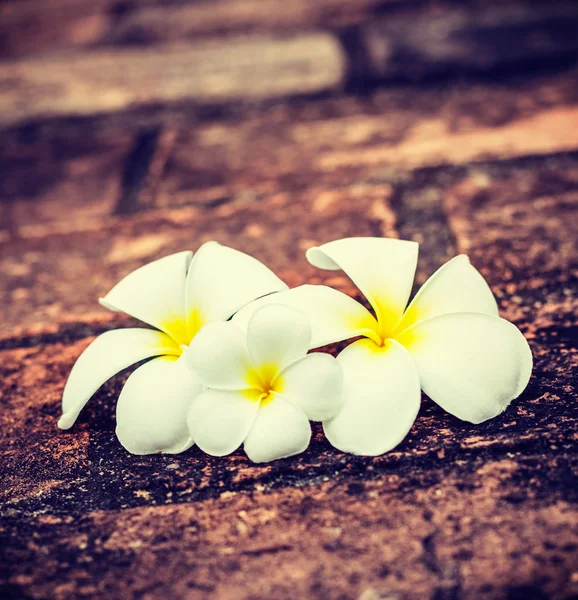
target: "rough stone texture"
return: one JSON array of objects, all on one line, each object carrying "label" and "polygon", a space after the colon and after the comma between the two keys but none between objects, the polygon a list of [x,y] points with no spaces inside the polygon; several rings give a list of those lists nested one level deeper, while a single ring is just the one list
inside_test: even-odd
[{"label": "rough stone texture", "polygon": [[[350,483],[323,483],[266,492],[255,490],[248,493],[225,492],[221,498],[192,503],[84,513],[78,517],[47,515],[8,519],[4,536],[10,540],[9,557],[22,566],[44,554],[42,574],[19,568],[7,593],[17,597],[23,587],[33,595],[49,591],[52,598],[160,597],[217,598],[454,598],[458,597],[507,598],[569,597],[577,588],[571,581],[572,561],[576,559],[575,516],[568,501],[555,492],[548,501],[525,499],[524,526],[520,521],[520,499],[508,495],[508,484],[526,480],[540,460],[515,454],[510,458],[469,462],[468,470],[455,466],[431,470],[428,479],[408,488],[399,485],[400,476],[382,473],[371,479],[351,477]],[[537,486],[542,474],[549,481],[553,471],[544,467],[532,483]],[[13,539],[16,521],[19,534],[26,533],[31,537]]]},{"label": "rough stone texture", "polygon": [[16,326],[28,326],[63,315],[71,316],[97,312],[106,313],[96,303],[120,278],[144,262],[185,248],[196,250],[203,242],[213,239],[253,254],[277,272],[292,287],[319,275],[305,260],[304,251],[309,247],[341,236],[362,235],[395,235],[393,214],[387,203],[388,187],[368,187],[361,184],[348,189],[309,189],[299,194],[281,193],[271,195],[258,202],[246,197],[214,208],[186,208],[138,214],[129,220],[116,217],[106,224],[98,221],[89,224],[90,229],[14,240],[6,244],[0,259],[5,320],[0,325],[0,331],[7,334]]},{"label": "rough stone texture", "polygon": [[[500,168],[476,169],[446,188],[442,192],[459,250],[470,255],[480,263],[483,271],[490,277],[496,279],[517,279],[557,272],[564,276],[578,270],[578,162],[575,157],[556,161],[529,162],[526,168]],[[543,283],[541,278],[534,283],[539,286]]]},{"label": "rough stone texture", "polygon": [[[31,122],[0,132],[0,207],[3,216],[0,266],[0,599],[150,598],[428,600],[569,600],[578,596],[577,456],[578,292],[577,248],[578,164],[576,65],[554,72],[548,64],[539,76],[487,81],[450,79],[422,85],[350,90],[332,97],[287,98],[258,107],[233,104],[204,114],[190,107],[121,111],[80,120],[66,118]],[[69,432],[56,430],[63,384],[78,354],[102,331],[136,324],[131,318],[101,309],[95,301],[122,276],[146,261],[214,239],[252,253],[277,271],[289,285],[324,281],[360,298],[352,283],[337,273],[321,273],[306,265],[303,250],[314,244],[349,235],[384,235],[420,241],[419,284],[455,253],[467,252],[490,282],[504,317],[519,325],[531,345],[536,365],[528,388],[500,417],[478,426],[460,422],[425,397],[417,420],[408,437],[393,451],[376,459],[345,455],[330,447],[316,424],[311,447],[299,457],[255,466],[240,452],[218,460],[193,449],[180,455],[136,457],[126,453],[115,438],[115,403],[129,371],[102,385]],[[100,39],[105,0],[99,0],[83,18],[79,0],[68,0],[70,33],[83,21],[85,40]],[[377,3],[324,0],[318,6],[334,7],[326,22],[364,18]],[[241,5],[228,0],[214,4],[173,2],[168,13],[198,10],[210,21],[221,8]],[[159,10],[156,0],[146,0],[139,9],[124,13],[136,23]],[[17,15],[34,15],[39,5],[31,0],[17,9],[13,2],[3,3]],[[296,24],[306,4],[285,3]],[[231,12],[228,24],[243,29],[243,14]]]},{"label": "rough stone texture", "polygon": [[[377,89],[366,97],[344,96],[271,105],[258,110],[247,108],[236,116],[233,110],[199,121],[198,115],[167,117],[160,129],[145,127],[146,115],[131,113],[80,121],[74,120],[46,121],[4,131],[0,155],[0,165],[7,174],[0,179],[1,209],[5,212],[4,228],[24,237],[46,234],[51,222],[69,231],[108,216],[116,207],[125,212],[137,209],[194,204],[208,207],[253,198],[258,201],[277,192],[294,193],[321,187],[357,186],[375,183],[397,186],[409,178],[415,170],[572,151],[578,146],[577,122],[578,96],[574,81],[578,73],[536,78],[519,82],[447,87],[443,83],[429,88]],[[150,138],[158,139],[146,180],[137,175]]]},{"label": "rough stone texture", "polygon": [[407,439],[396,450],[377,458],[351,457],[332,450],[318,430],[310,449],[299,458],[253,467],[240,452],[227,459],[212,459],[194,449],[180,456],[133,457],[120,448],[114,434],[114,405],[124,378],[108,382],[88,405],[77,426],[66,434],[55,429],[61,385],[72,363],[88,340],[71,343],[52,339],[37,346],[1,351],[4,376],[0,391],[6,401],[0,424],[6,440],[0,459],[3,465],[1,549],[7,597],[121,597],[142,593],[146,598],[161,594],[178,597],[366,597],[437,598],[569,597],[577,592],[576,465],[575,401],[578,360],[575,344],[577,282],[571,287],[524,291],[503,302],[505,316],[516,321],[529,338],[537,365],[529,388],[501,417],[480,426],[461,423],[425,398],[420,416]]}]

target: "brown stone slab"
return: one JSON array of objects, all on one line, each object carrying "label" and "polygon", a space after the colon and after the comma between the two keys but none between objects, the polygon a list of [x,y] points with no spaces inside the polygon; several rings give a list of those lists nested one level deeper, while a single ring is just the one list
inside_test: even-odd
[{"label": "brown stone slab", "polygon": [[474,264],[482,273],[495,291],[510,282],[510,292],[517,285],[536,288],[557,283],[562,286],[576,275],[578,265],[576,257],[578,222],[575,195],[578,163],[576,153],[543,157],[535,157],[497,162],[482,162],[470,165],[417,170],[393,187],[392,202],[396,215],[397,230],[401,239],[411,239],[420,243],[420,261],[416,281],[420,286],[431,273],[449,259],[460,253],[468,254]]},{"label": "brown stone slab", "polygon": [[454,233],[458,250],[470,255],[490,281],[511,280],[518,282],[534,279],[535,287],[548,282],[549,274],[558,273],[562,279],[578,269],[578,163],[574,160],[553,159],[549,161],[532,162],[523,168],[485,168],[473,169],[439,191],[447,210],[450,227]]},{"label": "brown stone slab", "polygon": [[134,107],[185,102],[207,105],[317,93],[338,88],[343,81],[345,61],[341,48],[333,36],[322,32],[282,38],[258,36],[227,40],[226,44],[215,42],[193,45],[178,45],[136,50],[97,51],[69,56],[59,56],[0,63],[0,85],[5,91],[0,99],[0,126],[40,118],[63,116],[79,116],[126,110]]},{"label": "brown stone slab", "polygon": [[[310,449],[299,457],[260,466],[249,463],[240,451],[224,460],[208,457],[194,449],[177,456],[134,457],[123,450],[114,436],[114,406],[126,374],[110,381],[95,395],[72,430],[63,433],[56,429],[61,391],[71,366],[89,339],[75,340],[103,326],[98,320],[36,338],[37,345],[0,350],[1,443],[0,590],[7,597],[103,598],[112,596],[241,597],[379,598],[391,593],[403,598],[518,598],[541,597],[566,599],[576,588],[575,568],[577,547],[575,458],[577,356],[575,340],[578,290],[575,279],[563,286],[557,281],[537,287],[507,283],[497,289],[504,315],[520,326],[528,338],[536,361],[529,388],[499,417],[478,427],[458,421],[425,398],[413,431],[399,447],[382,457],[366,458],[345,455],[329,447],[317,427]],[[130,219],[133,228],[143,231],[144,215]]]},{"label": "brown stone slab", "polygon": [[[106,383],[87,405],[74,428],[64,433],[56,428],[62,391],[70,369],[91,338],[105,329],[135,324],[119,320],[104,327],[97,321],[38,336],[34,347],[25,338],[20,348],[15,343],[0,352],[0,397],[4,400],[0,423],[3,434],[0,454],[3,482],[0,492],[3,507],[18,516],[42,511],[64,515],[87,513],[92,510],[126,508],[140,505],[197,502],[231,492],[248,493],[257,489],[273,489],[316,484],[328,477],[346,481],[395,476],[398,484],[415,485],[415,477],[426,477],[430,469],[438,469],[447,461],[459,464],[518,455],[557,455],[575,444],[575,403],[578,363],[575,333],[578,311],[576,278],[565,286],[551,285],[536,289],[520,286],[512,290],[498,289],[503,315],[521,328],[530,342],[535,362],[533,377],[527,390],[499,417],[476,427],[447,414],[425,398],[418,418],[407,439],[393,451],[376,459],[347,456],[331,448],[322,436],[318,426],[310,449],[300,457],[264,465],[252,465],[240,451],[228,459],[211,458],[194,449],[177,456],[131,456],[120,446],[114,434],[116,401],[127,375],[121,375]],[[561,481],[551,484],[570,494],[571,488]],[[549,496],[546,487],[540,493]]]},{"label": "brown stone slab", "polygon": [[566,151],[578,149],[578,136],[575,125],[578,121],[578,107],[574,91],[569,88],[569,73],[553,81],[540,80],[520,86],[451,88],[447,90],[418,90],[407,88],[393,92],[378,93],[369,100],[347,98],[309,103],[302,106],[275,107],[247,120],[201,124],[189,133],[180,133],[170,154],[159,190],[158,203],[172,203],[216,200],[245,190],[268,192],[278,186],[305,186],[320,179],[335,182],[346,182],[363,178],[391,181],[406,176],[406,171],[420,168]]},{"label": "brown stone slab", "polygon": [[[439,166],[443,164],[463,164],[482,159],[515,157],[521,154],[531,155],[574,150],[578,147],[578,136],[575,131],[570,132],[578,121],[578,106],[554,108],[526,118],[517,118],[506,124],[489,127],[481,127],[473,131],[468,126],[461,131],[452,129],[447,119],[436,117],[422,121],[408,131],[404,140],[397,144],[370,144],[361,151],[341,150],[328,153],[318,159],[317,164],[321,170],[333,171],[340,168],[356,166],[372,166],[376,169],[393,165],[407,168]],[[371,121],[365,125],[371,130]],[[377,118],[373,127],[377,127]]]},{"label": "brown stone slab", "polygon": [[574,574],[576,559],[576,511],[562,492],[556,491],[547,498],[525,501],[524,509],[509,495],[511,487],[534,471],[534,490],[557,469],[555,465],[542,466],[532,457],[518,464],[515,457],[477,462],[466,467],[448,463],[412,489],[399,484],[399,476],[339,484],[329,481],[317,487],[231,495],[199,503],[106,512],[89,512],[74,518],[51,514],[5,519],[1,530],[5,588],[13,597],[90,598],[130,597],[221,598],[401,598],[408,600],[428,598],[470,598],[474,599],[537,598],[566,599],[578,589]]},{"label": "brown stone slab", "polygon": [[110,319],[95,302],[123,275],[147,261],[178,250],[197,247],[211,238],[253,254],[279,273],[291,286],[326,281],[353,294],[357,293],[340,274],[323,274],[308,265],[303,254],[308,247],[342,237],[358,235],[396,236],[421,242],[421,252],[417,280],[419,285],[443,263],[460,252],[467,253],[494,288],[507,282],[536,287],[552,282],[565,283],[576,268],[576,215],[574,195],[578,170],[575,155],[500,163],[481,163],[471,167],[422,171],[392,184],[357,184],[342,188],[311,188],[306,191],[278,193],[256,197],[241,195],[220,205],[166,209],[89,223],[81,230],[76,223],[64,224],[59,232],[54,225],[22,228],[27,237],[4,243],[0,263],[3,318],[0,328],[4,337],[35,336],[34,326],[50,332],[61,323]]},{"label": "brown stone slab", "polygon": [[557,76],[501,85],[418,89],[410,87],[376,92],[366,99],[343,95],[337,98],[297,101],[216,116],[198,123],[194,116],[167,116],[148,172],[121,193],[121,181],[128,170],[139,171],[141,156],[130,151],[132,135],[151,126],[151,115],[125,114],[78,122],[56,120],[3,132],[0,148],[0,166],[7,175],[0,180],[0,194],[10,217],[11,228],[22,237],[48,230],[38,225],[56,223],[54,231],[60,231],[65,220],[67,229],[82,228],[85,222],[109,213],[136,194],[136,204],[132,209],[192,204],[214,206],[239,197],[258,199],[279,192],[292,192],[322,186],[332,187],[379,181],[395,186],[411,178],[411,171],[423,168],[577,150],[576,124],[577,101],[574,70]]},{"label": "brown stone slab", "polygon": [[[64,384],[76,359],[93,338],[89,337],[76,342],[67,330],[53,336],[43,335],[36,346],[0,351],[3,381],[0,392],[4,408],[0,421],[3,433],[0,454],[3,476],[0,492],[0,505],[19,511],[31,502],[46,507],[50,504],[49,495],[55,502],[54,508],[59,513],[74,514],[86,502],[100,508],[111,507],[124,508],[136,504],[179,501],[193,493],[196,497],[210,497],[223,493],[225,485],[241,488],[252,488],[256,476],[266,479],[270,469],[267,465],[248,469],[249,462],[238,456],[226,461],[226,465],[203,456],[199,452],[189,456],[190,461],[185,470],[179,465],[179,457],[172,455],[156,461],[129,455],[116,440],[114,412],[117,397],[128,374],[120,375],[104,385],[87,406],[72,432],[62,432],[56,427]],[[113,494],[112,490],[131,470],[139,480],[138,487]],[[93,334],[86,323],[74,333]],[[193,464],[196,473],[193,486],[189,471]],[[156,482],[152,487],[146,483],[147,477]],[[216,485],[215,478],[223,480]]]},{"label": "brown stone slab", "polygon": [[314,188],[299,192],[275,193],[258,197],[240,195],[220,205],[166,209],[89,223],[81,230],[76,223],[64,224],[59,232],[54,225],[22,228],[27,237],[4,243],[0,265],[3,306],[2,337],[35,336],[34,326],[49,333],[60,323],[110,319],[95,301],[123,275],[147,261],[184,248],[194,248],[210,238],[254,254],[279,273],[291,286],[324,281],[353,294],[357,293],[341,274],[324,274],[307,265],[303,253],[308,247],[330,240],[353,235],[384,235],[416,240],[422,245],[417,280],[419,285],[443,263],[460,252],[467,253],[495,289],[508,282],[536,288],[553,281],[563,285],[576,269],[576,226],[574,194],[578,169],[575,155],[501,163],[481,163],[469,167],[422,171],[390,184],[357,184],[342,188]]},{"label": "brown stone slab", "polygon": [[426,399],[409,437],[397,448],[383,457],[365,458],[344,455],[331,448],[318,431],[309,450],[299,457],[262,466],[250,464],[240,452],[229,458],[213,459],[194,449],[177,456],[133,457],[120,447],[114,436],[114,404],[125,377],[119,377],[102,387],[70,433],[55,429],[61,388],[71,364],[88,340],[66,345],[54,340],[39,347],[1,351],[2,441],[1,578],[4,593],[16,597],[101,597],[163,594],[178,597],[354,597],[379,598],[386,594],[404,598],[566,598],[578,588],[574,574],[577,555],[575,456],[575,407],[577,356],[572,340],[577,314],[575,281],[571,288],[516,289],[521,302],[505,303],[505,315],[516,319],[529,338],[535,358],[534,375],[528,389],[502,416],[477,427],[450,417]]},{"label": "brown stone slab", "polygon": [[112,0],[100,0],[88,3],[77,0],[58,0],[47,5],[38,0],[18,1],[5,1],[0,9],[0,53],[7,57],[30,56],[48,53],[131,45],[147,46],[217,37],[223,40],[232,35],[276,32],[281,33],[331,29],[339,31],[350,58],[350,79],[355,85],[373,80],[409,79],[413,81],[439,75],[508,69],[515,65],[523,69],[534,69],[549,63],[575,58],[578,47],[574,33],[578,25],[574,4],[568,0],[559,0],[539,4],[522,0],[454,4],[450,2],[401,2],[397,0],[322,0],[314,3],[298,0],[289,3],[278,0],[221,0],[217,2],[132,2],[120,5]]},{"label": "brown stone slab", "polygon": [[65,223],[61,233],[48,233],[40,228],[38,236],[32,235],[3,244],[0,261],[2,308],[1,331],[10,338],[15,329],[61,320],[76,321],[100,310],[97,302],[122,276],[146,262],[170,253],[187,249],[196,250],[203,242],[213,239],[252,254],[271,268],[291,286],[319,279],[319,274],[305,261],[304,252],[308,247],[340,237],[378,235],[395,236],[394,217],[387,202],[389,187],[360,185],[342,189],[314,188],[298,193],[276,193],[255,202],[252,198],[238,197],[235,201],[211,208],[185,208],[142,213],[125,218],[117,217],[104,222],[93,222],[83,231],[75,227],[69,232]]},{"label": "brown stone slab", "polygon": [[[54,412],[54,406],[59,400],[58,390],[62,388],[63,376],[62,369],[55,368],[54,356],[61,357],[74,352],[74,348],[66,348],[61,345],[56,348],[51,346],[47,352],[37,347],[0,352],[3,383],[1,393],[3,408],[1,420],[2,434],[1,462],[3,467],[2,483],[0,487],[0,502],[3,506],[8,498],[18,501],[30,497],[41,497],[44,493],[59,487],[62,483],[86,469],[87,463],[86,449],[89,435],[80,431],[73,437],[54,437],[54,419],[46,416]],[[31,443],[27,451],[27,438]]]},{"label": "brown stone slab", "polygon": [[26,135],[2,136],[4,144],[0,151],[3,174],[0,183],[2,229],[17,230],[20,226],[66,220],[70,224],[88,222],[108,216],[114,212],[121,192],[121,168],[130,149],[133,136],[128,132],[118,131],[116,135],[103,136],[100,132],[80,127],[61,134],[56,143],[36,139],[30,140]]},{"label": "brown stone slab", "polygon": [[166,3],[161,0],[140,0],[120,7],[114,0],[53,0],[49,7],[41,0],[7,0],[0,6],[0,50],[4,56],[20,56],[113,44],[149,44],[161,41],[191,39],[261,32],[310,30],[315,28],[353,25],[371,17],[375,9],[400,4],[399,0],[319,0],[314,3],[303,0],[284,1],[280,0],[255,0],[183,1]]},{"label": "brown stone slab", "polygon": [[467,76],[499,70],[532,70],[553,60],[576,56],[578,45],[575,32],[578,27],[578,14],[573,2],[555,2],[541,3],[508,1],[497,3],[476,2],[448,3],[441,10],[439,5],[406,12],[399,11],[369,20],[358,27],[359,59],[353,68],[358,70],[360,79],[390,80],[395,79],[414,81],[459,73]]}]

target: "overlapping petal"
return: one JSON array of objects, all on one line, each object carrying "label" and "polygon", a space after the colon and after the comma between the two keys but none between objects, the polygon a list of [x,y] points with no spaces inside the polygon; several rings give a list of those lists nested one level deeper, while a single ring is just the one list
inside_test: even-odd
[{"label": "overlapping petal", "polygon": [[310,420],[321,421],[329,419],[335,416],[339,410],[342,402],[343,374],[341,366],[336,359],[328,354],[315,353],[304,356],[290,365],[278,375],[279,384],[274,386],[283,396],[301,408]]},{"label": "overlapping petal", "polygon": [[519,330],[512,324],[495,316],[478,313],[452,313],[419,322],[400,336],[399,340],[409,351],[416,365],[423,390],[444,409],[459,418],[476,424],[492,418],[501,413],[527,386],[532,368],[532,355],[527,342]]},{"label": "overlapping petal", "polygon": [[300,408],[279,394],[273,393],[274,397],[268,401],[262,403],[254,423],[249,432],[244,444],[244,449],[248,457],[255,462],[266,462],[291,456],[302,452],[308,447],[311,436],[311,428],[306,415]]},{"label": "overlapping petal", "polygon": [[62,399],[62,408],[63,414],[57,423],[61,429],[69,429],[74,423],[79,413],[99,387],[117,373],[137,362],[150,357],[168,354],[178,354],[179,350],[170,337],[159,331],[141,328],[129,328],[109,331],[102,334],[93,341],[80,356],[74,365],[66,383]]},{"label": "overlapping petal", "polygon": [[245,333],[232,322],[216,322],[205,325],[192,341],[187,353],[187,360],[196,377],[207,387],[223,390],[241,390],[250,387],[246,374],[253,368],[247,349]]},{"label": "overlapping petal", "polygon": [[467,255],[461,255],[452,259],[441,267],[430,277],[420,289],[408,307],[396,329],[398,333],[403,331],[418,321],[444,314],[460,312],[478,312],[498,316],[498,309],[496,301],[490,288],[480,273],[471,264]]},{"label": "overlapping petal", "polygon": [[211,388],[196,399],[189,414],[188,423],[193,438],[200,448],[211,454],[220,456],[231,453],[244,441],[245,451],[253,461],[262,462],[285,457],[301,452],[307,447],[311,434],[308,417],[320,420],[335,415],[338,409],[341,395],[342,377],[341,369],[334,358],[328,355],[306,355],[310,341],[310,330],[307,316],[298,309],[278,304],[268,304],[253,311],[245,332],[233,322],[206,325],[192,342],[189,351],[189,364],[200,380]]},{"label": "overlapping petal", "polygon": [[178,343],[187,344],[188,340],[185,318],[185,283],[188,269],[193,253],[186,251],[167,256],[147,264],[130,273],[112,288],[113,289],[99,302],[108,309],[124,312],[167,333]]},{"label": "overlapping petal", "polygon": [[250,319],[255,312],[262,307],[271,304],[281,304],[299,309],[305,313],[309,319],[311,330],[311,336],[310,349],[360,336],[372,337],[377,340],[377,322],[374,316],[363,306],[347,295],[327,286],[309,285],[305,285],[265,297],[250,304],[236,314],[232,321],[246,330]]},{"label": "overlapping petal", "polygon": [[188,426],[195,443],[205,452],[214,456],[224,456],[236,450],[246,438],[256,418],[260,403],[258,394],[244,391],[233,391],[207,390],[201,394],[194,400],[188,415]]},{"label": "overlapping petal", "polygon": [[253,300],[271,293],[286,290],[287,286],[269,268],[253,257],[242,252],[219,244],[213,241],[203,244],[193,258],[188,274],[186,286],[186,302],[188,319],[193,320],[192,327],[196,329],[199,317],[202,323],[227,320],[241,308]]},{"label": "overlapping petal", "polygon": [[367,237],[369,238],[348,238],[334,241],[308,250],[306,255],[310,263],[319,268],[333,270],[342,269],[362,292],[374,308],[377,318],[385,332],[392,330],[402,316],[410,295],[417,263],[418,251],[418,243],[393,239]]},{"label": "overlapping petal", "polygon": [[340,450],[354,454],[375,456],[389,451],[402,441],[410,429],[418,413],[420,404],[420,384],[414,365],[407,351],[394,340],[390,340],[383,348],[379,348],[369,340],[358,340],[341,352],[338,358],[344,374],[343,404],[337,416],[323,424],[325,433],[330,443]]},{"label": "overlapping petal", "polygon": [[202,386],[193,376],[187,366],[183,355],[179,358],[163,356],[152,360],[135,370],[128,379],[119,397],[116,411],[117,419],[116,434],[121,444],[130,452],[138,455],[158,453],[178,453],[184,451],[194,443],[187,426],[187,415],[194,399],[202,390]]},{"label": "overlapping petal", "polygon": [[311,330],[307,316],[299,309],[279,304],[271,304],[262,307],[253,313],[248,326],[246,335],[248,351],[255,366],[267,365],[274,368],[276,372],[307,353],[311,339]]}]

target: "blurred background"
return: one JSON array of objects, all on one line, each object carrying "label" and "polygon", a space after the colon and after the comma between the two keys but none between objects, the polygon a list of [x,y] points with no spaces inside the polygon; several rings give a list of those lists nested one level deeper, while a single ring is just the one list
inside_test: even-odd
[{"label": "blurred background", "polygon": [[[214,238],[257,253],[296,285],[315,272],[292,276],[303,267],[302,252],[308,246],[344,235],[393,235],[420,240],[434,268],[458,250],[484,254],[507,238],[519,261],[552,269],[567,266],[575,246],[558,231],[575,223],[577,172],[574,153],[578,148],[578,3],[574,1],[490,0],[169,0],[3,0],[0,4],[0,192],[1,294],[9,315],[4,329],[86,311],[111,283],[143,261]],[[468,242],[469,230],[485,231],[484,242]],[[514,223],[522,214],[530,229],[522,232]]]}]

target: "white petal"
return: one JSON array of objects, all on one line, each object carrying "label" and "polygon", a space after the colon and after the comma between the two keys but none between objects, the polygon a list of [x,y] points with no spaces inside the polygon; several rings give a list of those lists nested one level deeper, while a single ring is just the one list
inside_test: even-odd
[{"label": "white petal", "polygon": [[266,462],[291,456],[301,453],[308,447],[311,436],[311,428],[306,415],[300,408],[280,395],[275,393],[273,398],[261,404],[255,421],[244,443],[244,449],[248,457],[255,462]]},{"label": "white petal", "polygon": [[65,386],[62,401],[62,408],[63,414],[58,422],[58,426],[62,429],[69,429],[74,423],[79,413],[99,387],[117,373],[139,361],[150,357],[166,354],[179,354],[178,348],[168,336],[160,331],[137,328],[128,328],[105,332],[94,340],[84,351],[77,360],[72,369]]},{"label": "white petal", "polygon": [[223,456],[235,451],[242,444],[255,420],[259,406],[259,395],[240,391],[229,391],[207,390],[196,398],[192,405],[187,418],[189,430],[195,443],[206,453],[215,456]]},{"label": "white petal", "polygon": [[403,313],[410,295],[417,263],[418,244],[414,242],[383,238],[346,238],[309,249],[306,255],[310,263],[319,268],[333,270],[341,269],[348,275],[373,306],[379,321],[385,331],[389,331],[397,324]]},{"label": "white petal", "polygon": [[345,452],[361,455],[373,456],[383,454],[396,446],[405,438],[416,418],[420,404],[420,386],[415,368],[407,351],[394,340],[389,340],[386,346],[379,348],[369,340],[359,340],[346,348],[338,357],[338,361],[342,367],[344,375],[344,386],[343,405],[337,416],[323,424],[325,434],[332,445]]},{"label": "white petal", "polygon": [[498,309],[496,301],[488,285],[479,271],[470,264],[469,258],[465,255],[461,255],[452,259],[436,271],[425,283],[420,289],[408,307],[401,321],[395,329],[400,333],[420,320],[444,314],[462,312],[478,312],[498,316]]},{"label": "white petal", "polygon": [[306,356],[311,340],[311,329],[307,315],[303,311],[282,304],[271,304],[262,307],[255,311],[248,324],[247,331],[247,342],[249,353],[255,366],[259,368],[266,365],[276,373],[297,359]]},{"label": "white petal", "polygon": [[193,258],[187,280],[187,311],[190,317],[198,314],[202,323],[227,320],[236,312],[251,301],[271,293],[287,289],[287,285],[278,278],[270,269],[253,257],[234,249],[221,245],[216,242],[209,242],[202,245]]},{"label": "white petal", "polygon": [[335,416],[341,407],[343,390],[343,372],[341,366],[335,358],[328,354],[320,353],[314,353],[297,360],[280,373],[273,383],[277,391],[302,409],[310,420],[321,421],[329,419]]},{"label": "white petal", "polygon": [[311,336],[310,349],[359,336],[377,337],[377,323],[375,319],[367,309],[350,297],[330,287],[313,285],[303,285],[253,302],[236,314],[233,321],[246,330],[250,319],[258,308],[271,304],[281,304],[299,309],[305,313],[309,319],[311,330]]},{"label": "white petal", "polygon": [[409,351],[416,364],[423,389],[432,399],[453,415],[473,423],[480,423],[498,415],[524,390],[529,380],[532,368],[532,356],[527,342],[519,330],[512,324],[498,317],[477,313],[453,313],[422,321],[402,334],[398,339]]},{"label": "white petal", "polygon": [[154,359],[135,370],[128,379],[119,397],[116,413],[117,422],[116,433],[121,444],[131,453],[141,455],[163,452],[172,454],[184,451],[193,444],[187,425],[187,414],[193,401],[203,389],[201,384],[195,380],[187,366],[183,355],[178,360],[173,357],[162,357]]},{"label": "white petal", "polygon": [[186,333],[185,310],[185,286],[187,271],[192,255],[190,251],[186,251],[164,257],[147,264],[130,273],[118,283],[112,289],[100,302],[106,308],[124,312],[169,334],[178,344],[186,344],[189,340]]},{"label": "white petal", "polygon": [[250,387],[248,379],[249,374],[253,369],[247,350],[245,333],[232,322],[214,322],[204,326],[192,341],[187,352],[187,362],[195,375],[206,387],[224,390],[241,390]]}]

